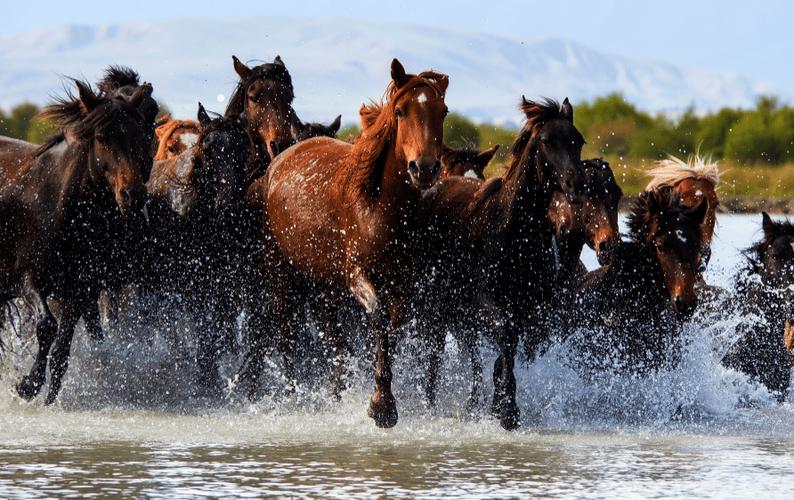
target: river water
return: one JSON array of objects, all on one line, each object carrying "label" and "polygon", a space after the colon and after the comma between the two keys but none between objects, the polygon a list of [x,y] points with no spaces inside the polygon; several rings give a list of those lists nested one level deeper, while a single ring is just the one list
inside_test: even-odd
[{"label": "river water", "polygon": [[[520,363],[518,379],[522,429],[509,434],[490,418],[462,418],[468,369],[451,337],[445,354],[438,409],[425,409],[418,388],[422,372],[412,358],[408,339],[395,364],[395,392],[401,413],[398,426],[389,430],[376,429],[365,413],[371,381],[363,360],[341,402],[331,402],[322,385],[303,387],[290,397],[271,390],[253,404],[233,395],[221,402],[194,394],[190,357],[190,325],[179,316],[111,333],[103,344],[94,345],[81,330],[75,337],[72,362],[58,404],[46,408],[40,398],[28,404],[16,397],[12,386],[29,365],[31,344],[22,332],[2,331],[9,348],[0,364],[0,498],[82,496],[331,496],[486,497],[567,496],[609,497],[694,496],[793,498],[794,487],[794,408],[790,403],[776,404],[763,388],[719,364],[719,358],[734,339],[739,318],[726,308],[724,316],[695,322],[686,329],[687,341],[680,367],[642,378],[613,375],[583,379],[571,367],[568,348],[555,345],[531,365]],[[729,288],[741,260],[738,250],[760,236],[760,216],[721,215],[707,281]],[[494,361],[493,351],[483,347],[486,368]],[[278,386],[278,365],[274,362],[271,385]],[[593,254],[587,253],[586,264],[594,265]]]}]

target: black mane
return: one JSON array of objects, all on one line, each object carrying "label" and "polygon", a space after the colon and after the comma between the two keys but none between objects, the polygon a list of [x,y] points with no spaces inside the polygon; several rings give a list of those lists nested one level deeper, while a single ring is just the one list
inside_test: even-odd
[{"label": "black mane", "polygon": [[105,70],[102,78],[98,81],[97,86],[100,91],[105,94],[112,94],[124,87],[136,87],[140,85],[140,78],[138,73],[132,69],[128,67],[120,65],[110,65]]}]

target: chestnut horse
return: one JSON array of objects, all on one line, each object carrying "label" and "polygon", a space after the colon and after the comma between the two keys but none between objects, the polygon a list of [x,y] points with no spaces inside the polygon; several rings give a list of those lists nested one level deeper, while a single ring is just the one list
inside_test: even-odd
[{"label": "chestnut horse", "polygon": [[[413,239],[421,250],[411,249],[412,253],[422,252],[427,267],[421,268],[416,279],[421,282],[419,296],[420,327],[426,330],[421,336],[431,342],[428,358],[429,373],[425,389],[430,403],[434,401],[437,369],[447,327],[453,317],[458,322],[451,325],[472,336],[468,344],[477,344],[476,328],[481,325],[480,312],[486,309],[497,315],[499,327],[496,338],[499,355],[494,368],[494,388],[492,411],[506,430],[519,426],[519,410],[516,403],[516,385],[513,371],[517,346],[522,333],[529,335],[531,346],[536,347],[547,337],[546,320],[556,276],[555,264],[551,250],[552,229],[547,217],[547,210],[553,194],[559,190],[572,198],[578,196],[582,184],[580,155],[584,139],[573,124],[573,109],[567,99],[561,105],[554,101],[535,102],[522,99],[521,108],[527,119],[513,145],[511,165],[503,175],[484,182],[466,177],[450,177],[440,182],[423,196],[421,218],[427,221],[422,237]],[[479,400],[479,360],[476,354],[471,356],[474,370],[469,406]]]},{"label": "chestnut horse", "polygon": [[[398,419],[396,402],[391,389],[392,373],[391,330],[400,324],[405,297],[401,287],[409,259],[421,257],[408,255],[404,250],[409,227],[415,223],[415,210],[422,189],[431,187],[439,174],[443,140],[443,122],[448,110],[443,99],[449,79],[445,74],[428,71],[415,75],[407,73],[396,58],[391,65],[391,82],[375,122],[354,145],[327,138],[317,138],[302,142],[277,157],[263,178],[253,184],[249,192],[250,201],[263,212],[263,243],[267,246],[278,245],[270,253],[278,258],[264,263],[264,270],[274,291],[274,318],[282,327],[281,335],[288,339],[282,347],[291,353],[298,349],[289,330],[290,319],[299,316],[307,298],[299,293],[301,279],[337,294],[351,294],[370,317],[375,341],[375,387],[368,413],[379,427],[393,427]],[[261,350],[255,349],[241,373],[246,378],[256,377]]]},{"label": "chestnut horse", "polygon": [[[0,139],[0,250],[0,301],[22,296],[37,316],[38,353],[30,372],[17,386],[19,395],[28,400],[36,396],[44,382],[48,363],[50,367],[50,386],[46,402],[55,402],[67,366],[75,323],[116,266],[112,260],[117,253],[115,246],[124,238],[126,220],[140,211],[145,197],[144,172],[151,170],[151,146],[148,127],[141,111],[153,91],[150,85],[139,86],[129,97],[97,95],[86,82],[75,81],[79,97],[68,96],[45,108],[41,117],[53,120],[62,129],[40,146],[6,138]],[[47,300],[50,296],[59,302],[60,316],[57,322],[50,311]]]},{"label": "chestnut horse", "polygon": [[741,272],[737,280],[737,295],[744,317],[759,317],[751,324],[742,324],[739,330],[741,335],[722,361],[725,365],[742,372],[762,383],[780,402],[785,399],[790,383],[791,359],[789,355],[793,343],[791,330],[792,310],[792,290],[794,286],[794,224],[788,221],[780,222],[773,221],[765,211],[762,215],[763,238],[745,251],[750,265]]},{"label": "chestnut horse", "polygon": [[582,347],[592,358],[588,363],[600,368],[614,368],[636,372],[644,372],[662,366],[668,358],[667,353],[676,354],[679,324],[692,316],[698,303],[696,285],[702,245],[701,228],[708,210],[708,203],[704,200],[694,208],[686,205],[670,187],[641,193],[629,215],[629,241],[622,242],[613,249],[610,261],[606,266],[587,274],[577,291],[578,316],[587,333]]},{"label": "chestnut horse", "polygon": [[157,121],[157,127],[155,131],[158,143],[154,159],[161,161],[178,156],[194,146],[199,136],[199,123],[194,120],[180,120],[174,119],[169,115],[165,115]]},{"label": "chestnut horse", "polygon": [[702,156],[695,154],[686,161],[671,155],[667,159],[656,162],[657,166],[647,172],[652,178],[647,186],[646,191],[654,190],[665,186],[670,187],[677,192],[686,206],[695,207],[704,199],[708,202],[707,214],[701,227],[703,248],[703,255],[701,261],[701,274],[705,270],[711,255],[711,241],[713,237],[716,220],[716,211],[719,205],[719,198],[716,192],[720,176],[718,165],[708,156]]}]

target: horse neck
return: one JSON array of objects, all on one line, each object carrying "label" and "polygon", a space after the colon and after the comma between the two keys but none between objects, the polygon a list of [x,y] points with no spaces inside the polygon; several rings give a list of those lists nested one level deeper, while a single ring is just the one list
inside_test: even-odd
[{"label": "horse neck", "polygon": [[375,192],[370,194],[370,199],[373,205],[388,213],[397,214],[412,218],[414,209],[420,198],[420,191],[411,185],[406,169],[406,163],[397,158],[393,140],[389,140],[379,158],[376,160],[377,164],[373,168],[373,187]]},{"label": "horse neck", "polygon": [[528,231],[536,233],[548,233],[547,236],[551,237],[551,225],[548,218],[547,209],[551,199],[551,191],[545,193],[541,181],[537,176],[537,171],[534,164],[534,155],[530,155],[521,164],[509,170],[503,179],[503,186],[500,192],[499,206],[501,206],[504,223],[503,230],[508,233],[524,233]]},{"label": "horse neck", "polygon": [[609,265],[609,271],[612,275],[615,287],[626,292],[638,301],[653,303],[660,298],[666,301],[667,293],[662,268],[654,251],[642,242],[622,242]]}]

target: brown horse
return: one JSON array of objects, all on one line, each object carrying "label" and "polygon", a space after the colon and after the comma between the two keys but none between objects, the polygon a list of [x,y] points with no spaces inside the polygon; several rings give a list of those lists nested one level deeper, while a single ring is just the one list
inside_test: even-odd
[{"label": "brown horse", "polygon": [[483,172],[499,148],[498,143],[490,148],[481,151],[472,147],[454,148],[450,148],[444,145],[441,159],[442,169],[438,179],[443,179],[452,176],[459,176],[472,177],[482,180],[486,179]]},{"label": "brown horse", "polygon": [[711,254],[710,244],[713,237],[716,221],[716,211],[719,205],[719,198],[716,192],[720,176],[718,165],[707,156],[702,156],[695,154],[686,161],[671,155],[667,159],[658,161],[657,166],[648,172],[652,179],[646,188],[646,192],[664,187],[670,187],[679,195],[686,206],[696,207],[705,199],[708,203],[708,211],[701,228],[702,232],[703,254],[701,261],[702,273],[707,265]]},{"label": "brown horse", "polygon": [[[45,108],[41,115],[60,125],[63,129],[40,146],[5,138],[0,139],[0,244],[0,300],[23,297],[37,316],[38,353],[30,372],[17,386],[18,393],[25,399],[35,398],[44,382],[48,360],[50,367],[50,387],[46,401],[51,404],[56,399],[66,370],[75,323],[114,267],[112,260],[117,253],[115,246],[125,239],[125,220],[139,211],[144,201],[143,173],[150,171],[151,149],[148,127],[140,109],[151,95],[151,85],[142,85],[128,97],[97,95],[86,82],[75,81],[79,97],[69,96]],[[57,323],[46,303],[49,296],[59,301],[60,317]]]},{"label": "brown horse", "polygon": [[603,368],[645,372],[664,365],[669,353],[676,354],[679,324],[692,316],[698,303],[696,284],[701,251],[701,227],[709,207],[705,199],[693,209],[684,204],[678,195],[669,188],[642,192],[629,214],[630,240],[616,245],[607,265],[587,275],[577,291],[577,318],[587,331],[581,347],[592,356],[585,364]]},{"label": "brown horse", "polygon": [[231,96],[224,115],[231,119],[244,113],[248,123],[248,132],[253,148],[253,153],[249,158],[249,175],[255,178],[263,174],[272,159],[295,142],[292,131],[295,114],[292,104],[295,96],[291,76],[282,60],[278,55],[273,62],[250,67],[240,61],[237,57],[232,56],[234,68],[240,79]]},{"label": "brown horse", "polygon": [[[449,177],[427,192],[422,201],[422,219],[427,220],[422,237],[413,239],[424,256],[427,267],[419,269],[417,279],[421,282],[419,300],[420,327],[426,329],[422,336],[431,342],[428,359],[429,373],[425,389],[430,403],[434,401],[437,368],[446,330],[449,325],[470,336],[467,345],[477,345],[476,329],[481,323],[480,312],[487,310],[497,315],[500,325],[496,341],[500,353],[494,368],[494,390],[492,411],[505,429],[515,429],[519,423],[515,381],[513,370],[520,333],[528,334],[531,346],[538,346],[547,336],[545,323],[556,275],[551,247],[552,229],[546,215],[553,193],[560,191],[573,198],[581,191],[581,149],[585,141],[573,124],[573,109],[567,99],[561,105],[554,101],[534,102],[522,99],[521,107],[527,119],[513,145],[511,164],[503,176],[492,178],[485,182],[463,177]],[[469,404],[474,405],[479,398],[480,375],[478,353],[471,356],[475,374]]]},{"label": "brown horse", "polygon": [[620,240],[618,221],[618,204],[623,192],[615,180],[608,162],[600,159],[583,161],[584,191],[573,203],[562,192],[555,192],[548,209],[547,216],[554,227],[556,244],[559,260],[558,281],[569,289],[573,289],[586,272],[579,259],[585,243],[595,251],[601,265],[608,261],[609,252]]},{"label": "brown horse", "polygon": [[[443,98],[448,85],[447,75],[429,71],[415,75],[407,73],[396,58],[391,65],[391,82],[374,124],[365,131],[355,145],[327,138],[317,138],[302,142],[276,158],[264,178],[254,184],[249,191],[251,202],[263,212],[264,245],[278,244],[272,252],[280,258],[264,265],[274,290],[275,318],[282,326],[281,335],[289,339],[283,348],[293,353],[299,346],[290,345],[289,319],[298,316],[307,298],[299,293],[299,281],[304,280],[337,294],[351,294],[370,316],[377,351],[375,361],[375,390],[369,406],[369,414],[381,428],[394,426],[398,418],[396,403],[391,389],[391,330],[399,324],[404,300],[401,286],[409,258],[420,258],[404,253],[407,228],[415,223],[415,210],[421,191],[433,185],[439,173],[444,117],[448,112]],[[249,377],[259,368],[248,364],[242,375]],[[262,352],[254,351],[249,360],[255,362]]]},{"label": "brown horse", "polygon": [[180,120],[174,119],[169,115],[165,115],[157,121],[157,127],[155,131],[158,144],[154,159],[160,161],[175,157],[180,155],[195,144],[199,135],[199,123],[194,120]]}]

